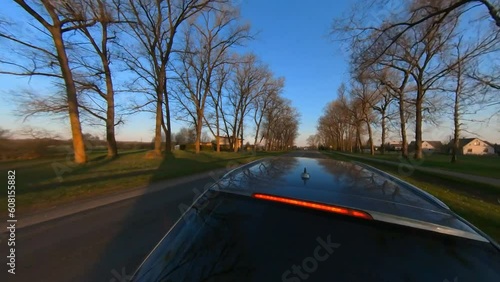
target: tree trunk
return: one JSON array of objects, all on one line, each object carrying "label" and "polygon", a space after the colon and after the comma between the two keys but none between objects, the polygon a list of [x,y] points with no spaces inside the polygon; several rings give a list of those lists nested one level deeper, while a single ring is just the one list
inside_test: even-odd
[{"label": "tree trunk", "polygon": [[420,160],[423,156],[422,155],[422,99],[419,99],[419,97],[417,97],[416,108],[416,117],[415,138],[415,148],[414,159]]},{"label": "tree trunk", "polygon": [[200,148],[201,134],[203,123],[203,110],[199,109],[198,108],[197,112],[196,135],[195,144],[195,150],[196,154],[199,154],[200,152]]},{"label": "tree trunk", "polygon": [[452,155],[451,162],[453,163],[457,162],[457,156],[459,148],[460,127],[459,118],[459,114],[458,110],[459,106],[458,98],[456,95],[455,99],[454,116],[454,138],[453,142]]},{"label": "tree trunk", "polygon": [[240,141],[238,141],[238,143],[241,142],[241,144],[239,144],[241,148],[241,152],[243,152],[244,147],[243,140],[244,132],[243,123],[241,126]]},{"label": "tree trunk", "polygon": [[162,117],[163,113],[162,106],[162,94],[158,95],[157,94],[156,109],[155,132],[154,145],[154,150],[157,155],[161,155],[161,146],[162,141],[161,137],[162,123]]},{"label": "tree trunk", "polygon": [[[238,152],[238,151],[242,145],[238,139],[240,136],[241,135],[242,137],[243,125],[243,120],[244,116],[243,113],[243,109],[241,109],[241,114],[240,118],[238,122],[236,134],[235,132],[234,137],[234,152]],[[241,140],[242,142],[242,139]]]},{"label": "tree trunk", "polygon": [[401,132],[402,146],[401,153],[403,158],[408,159],[408,146],[406,134],[406,121],[404,105],[404,98],[400,96],[399,103],[400,126]]},{"label": "tree trunk", "polygon": [[[155,145],[154,150],[157,155],[160,156],[162,151],[162,147],[161,130],[164,125],[163,112],[163,99],[165,94],[166,88],[165,90],[166,82],[166,71],[164,65],[160,65],[157,70],[158,82],[156,89],[156,96],[157,100],[156,109],[155,137]],[[171,135],[169,131],[166,136]]]},{"label": "tree trunk", "polygon": [[382,155],[385,154],[385,148],[386,130],[386,123],[385,108],[382,112],[382,116],[381,125],[382,129],[381,138],[381,146],[380,150]]},{"label": "tree trunk", "polygon": [[360,126],[358,123],[356,126],[356,150],[358,153],[362,153],[362,144],[361,139]]},{"label": "tree trunk", "polygon": [[[166,126],[165,121],[163,118],[163,116],[161,122],[163,123],[161,124],[163,132],[165,135],[165,142],[167,138],[166,137],[168,134],[168,130]],[[162,150],[167,150],[167,148],[163,148],[163,147],[162,145]],[[163,140],[162,141],[163,143]]]},{"label": "tree trunk", "polygon": [[455,88],[454,110],[453,114],[454,116],[454,137],[453,142],[451,162],[456,164],[457,160],[457,156],[459,148],[460,126],[460,105],[461,81],[461,66],[459,63],[458,67],[457,84],[456,90]]},{"label": "tree trunk", "polygon": [[173,148],[172,144],[172,140],[171,121],[170,112],[168,94],[166,88],[165,89],[165,96],[164,94],[165,103],[166,117],[165,115],[166,121],[166,126],[167,132],[165,132],[166,136],[166,151],[168,152],[172,152]]},{"label": "tree trunk", "polygon": [[166,125],[168,133],[166,133],[166,148],[167,152],[172,152],[174,148],[172,144],[172,136],[171,121],[168,89],[167,85],[168,79],[166,71],[166,65],[168,64],[170,55],[172,51],[172,47],[174,43],[175,34],[177,30],[177,26],[176,28],[170,27],[170,34],[169,38],[167,42],[166,51],[164,55],[164,59],[162,69],[164,75],[163,94],[164,92],[165,111]]},{"label": "tree trunk", "polygon": [[256,152],[256,148],[257,144],[258,136],[260,128],[260,121],[259,124],[257,124],[256,132],[254,142],[253,150],[254,154]]},{"label": "tree trunk", "polygon": [[236,135],[233,135],[232,140],[233,138],[233,152],[238,152],[239,147],[239,143],[237,139],[238,139],[238,134],[234,134]]},{"label": "tree trunk", "polygon": [[[106,130],[107,152],[107,158],[115,158],[118,154],[117,145],[115,135],[115,102],[113,80],[110,65],[108,50],[108,24],[106,21],[102,21],[102,34],[100,47],[98,47],[91,35],[86,29],[85,32],[93,45],[101,60],[105,77],[106,89],[106,102],[107,106],[106,111]],[[98,3],[99,7],[99,16],[105,16],[105,9],[103,3],[99,1]]]},{"label": "tree trunk", "polygon": [[265,134],[264,136],[266,140],[265,141],[265,146],[264,146],[266,151],[270,151],[270,140],[269,136],[270,132],[270,126],[272,125],[268,124],[266,130]]},{"label": "tree trunk", "polygon": [[[346,136],[346,141],[342,140],[342,147],[343,147],[342,151],[349,151],[350,153],[354,152],[352,150],[352,141],[351,143],[352,136],[352,132],[350,128],[348,128],[347,132],[345,136]],[[346,143],[347,142],[349,143]]]},{"label": "tree trunk", "polygon": [[338,151],[343,151],[342,148],[342,138],[340,134],[338,136],[337,134],[336,140],[337,138],[336,142],[337,140],[337,145],[336,147]]},{"label": "tree trunk", "polygon": [[343,129],[339,129],[337,139],[337,150],[342,151],[344,151],[344,134]]},{"label": "tree trunk", "polygon": [[372,132],[371,126],[369,122],[368,121],[366,122],[369,136],[370,153],[372,156],[376,153],[374,153],[374,148]]},{"label": "tree trunk", "polygon": [[115,111],[114,96],[114,92],[111,80],[111,75],[108,81],[108,74],[106,74],[107,86],[108,87],[106,100],[107,100],[106,134],[107,146],[107,158],[114,158],[118,155],[118,151],[115,136]]},{"label": "tree trunk", "polygon": [[233,149],[233,152],[237,152],[238,148],[238,145],[237,138],[239,134],[239,126],[238,117],[238,113],[235,114],[233,130],[233,135],[231,136]]},{"label": "tree trunk", "polygon": [[218,102],[213,101],[215,102],[215,109],[216,127],[216,137],[215,135],[216,143],[216,152],[219,153],[220,153],[220,128],[219,113],[219,109]]},{"label": "tree trunk", "polygon": [[[113,84],[109,62],[107,58],[107,51],[108,50],[104,49],[101,55],[105,75],[106,85],[106,99],[107,103],[106,120],[106,129],[107,151],[107,158],[114,158],[118,155],[118,151],[115,136],[115,110],[114,91]],[[103,48],[107,48],[104,42]],[[103,36],[107,37],[107,32]]]},{"label": "tree trunk", "polygon": [[82,132],[78,106],[77,93],[64,44],[61,32],[59,27],[51,28],[52,35],[57,53],[57,57],[59,62],[63,78],[65,83],[70,123],[72,134],[72,139],[75,163],[82,164],[87,162],[87,156]]}]

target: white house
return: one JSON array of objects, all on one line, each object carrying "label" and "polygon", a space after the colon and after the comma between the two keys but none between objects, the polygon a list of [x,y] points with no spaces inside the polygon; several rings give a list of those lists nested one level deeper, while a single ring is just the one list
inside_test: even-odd
[{"label": "white house", "polygon": [[495,150],[493,146],[487,142],[479,139],[477,138],[462,138],[464,139],[460,139],[459,145],[460,151],[464,155],[484,155],[495,154]]},{"label": "white house", "polygon": [[[220,146],[221,145],[229,145],[230,143],[230,137],[232,140],[232,137],[218,136]],[[237,147],[242,147],[243,145],[243,140],[239,138],[237,138],[237,143],[234,145],[237,145]],[[218,141],[212,141],[215,143]]]},{"label": "white house", "polygon": [[[438,141],[422,141],[422,145],[421,145],[423,153],[424,152],[433,152],[440,151],[442,147],[442,142]],[[416,145],[415,141],[413,141],[409,144],[409,148],[412,150],[415,150]]]}]

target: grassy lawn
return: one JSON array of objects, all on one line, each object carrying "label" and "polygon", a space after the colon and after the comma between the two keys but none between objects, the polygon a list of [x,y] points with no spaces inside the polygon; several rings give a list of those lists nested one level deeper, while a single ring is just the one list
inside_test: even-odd
[{"label": "grassy lawn", "polygon": [[[450,163],[451,157],[452,156],[436,153],[424,155],[424,159],[419,162],[415,162],[415,164],[424,167],[435,168],[468,174],[476,175],[500,179],[500,156],[496,155],[478,156],[470,155],[458,156],[458,163]],[[378,154],[371,156],[367,153],[363,154],[353,154],[357,156],[368,157],[397,162],[401,162],[402,160],[399,153],[392,152],[384,155]]]},{"label": "grassy lawn", "polygon": [[[110,160],[105,158],[106,152],[94,152],[89,155],[90,162],[84,165],[76,165],[64,158],[15,161],[0,162],[0,169],[5,172],[11,169],[16,169],[16,206],[21,209],[17,212],[33,211],[77,200],[85,199],[112,192],[143,186],[155,181],[184,176],[210,170],[229,167],[249,162],[263,157],[277,155],[282,153],[242,153],[222,152],[218,154],[214,152],[202,152],[198,155],[193,152],[185,151],[177,151],[163,159],[145,159],[146,150],[121,152],[118,158]],[[6,207],[7,193],[1,193],[0,198],[0,203]]]},{"label": "grassy lawn", "polygon": [[[482,230],[493,238],[500,243],[500,189],[492,186],[459,180],[444,176],[423,172],[416,171],[410,176],[399,175],[397,165],[381,164],[377,162],[367,161],[362,162],[390,173],[397,177],[406,181],[428,192],[437,197],[444,202],[455,212]],[[333,158],[344,161],[359,161],[358,159],[334,153],[325,153]]]}]

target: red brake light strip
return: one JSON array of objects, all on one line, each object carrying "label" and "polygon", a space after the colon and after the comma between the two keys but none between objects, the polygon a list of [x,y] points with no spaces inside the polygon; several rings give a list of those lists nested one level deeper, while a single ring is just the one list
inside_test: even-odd
[{"label": "red brake light strip", "polygon": [[365,212],[348,208],[331,205],[322,204],[313,202],[299,200],[291,198],[282,197],[263,194],[257,193],[252,195],[255,198],[277,202],[314,209],[326,211],[334,213],[352,216],[360,218],[369,219],[373,219],[371,215]]}]

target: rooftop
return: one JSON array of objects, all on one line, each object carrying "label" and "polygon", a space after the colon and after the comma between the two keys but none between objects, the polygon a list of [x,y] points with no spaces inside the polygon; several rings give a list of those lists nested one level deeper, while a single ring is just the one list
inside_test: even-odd
[{"label": "rooftop", "polygon": [[[364,165],[337,161],[330,159],[318,159],[291,157],[276,157],[257,161],[242,167],[231,172],[217,184],[215,188],[225,192],[240,194],[250,196],[259,193],[357,209],[365,211],[372,215],[374,219],[412,226],[450,234],[460,234],[459,236],[483,240],[471,227],[460,219],[441,202],[425,192],[409,184],[373,168]],[[305,167],[309,175],[309,179],[300,178]]]}]

